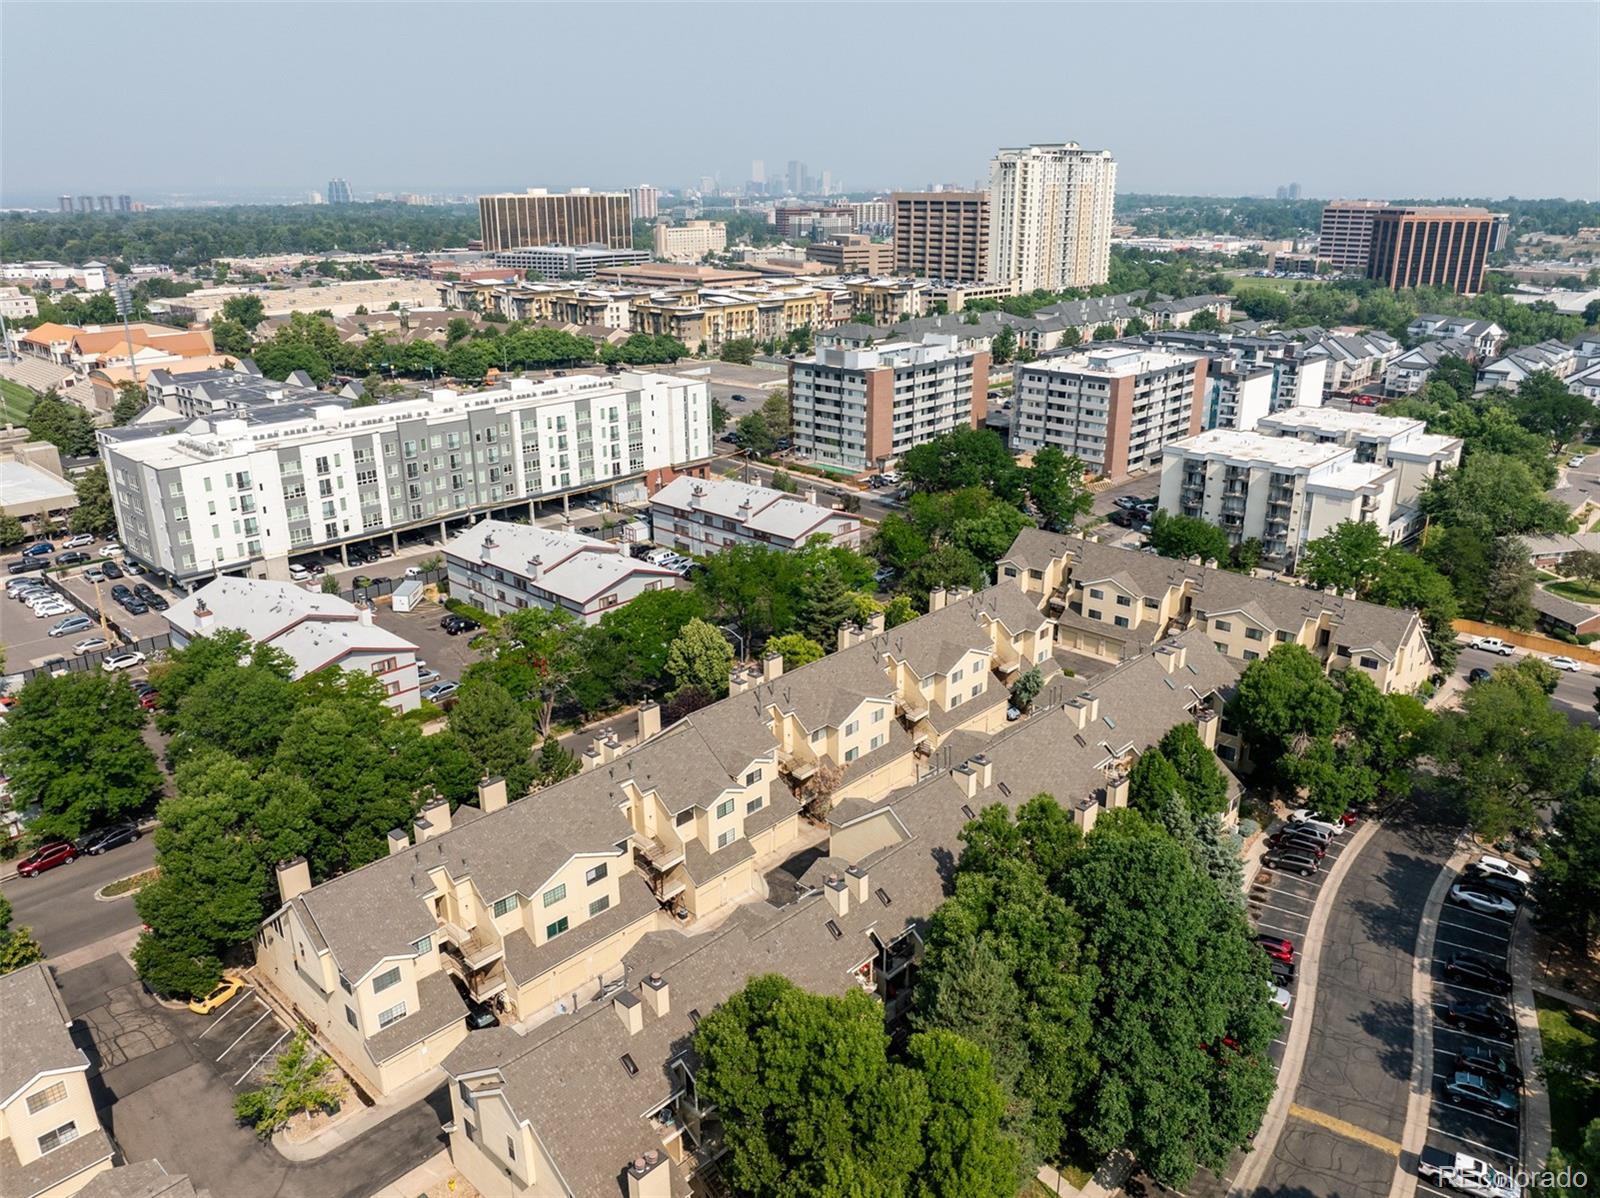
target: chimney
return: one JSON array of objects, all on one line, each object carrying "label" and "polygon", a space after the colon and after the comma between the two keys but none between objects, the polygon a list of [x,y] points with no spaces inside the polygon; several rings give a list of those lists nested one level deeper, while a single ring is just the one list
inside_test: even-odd
[{"label": "chimney", "polygon": [[976,771],[978,780],[978,789],[985,789],[993,785],[993,765],[986,755],[979,754],[970,759],[968,764]]},{"label": "chimney", "polygon": [[359,626],[372,627],[374,623],[374,615],[373,608],[370,602],[361,602],[356,605]]},{"label": "chimney", "polygon": [[960,586],[950,593],[947,602],[952,604],[958,601],[971,597],[973,593],[973,589],[969,586]]},{"label": "chimney", "polygon": [[837,635],[837,646],[839,650],[847,649],[860,642],[863,638],[860,628],[855,623],[847,622],[839,627]]},{"label": "chimney", "polygon": [[542,565],[542,559],[538,554],[528,559],[526,566],[527,575],[530,579],[535,580],[539,578]]},{"label": "chimney", "polygon": [[1078,697],[1086,706],[1086,715],[1084,726],[1092,724],[1099,718],[1099,708],[1098,697],[1091,692],[1086,691],[1081,693]]},{"label": "chimney", "polygon": [[661,709],[659,704],[653,701],[645,701],[638,709],[637,715],[638,725],[638,737],[640,742],[647,740],[659,733],[661,729]]},{"label": "chimney", "polygon": [[452,827],[452,818],[450,805],[447,800],[439,799],[425,806],[421,810],[420,815],[425,818],[432,830],[431,835],[435,835],[450,831]]},{"label": "chimney", "polygon": [[668,1156],[652,1148],[633,1160],[627,1168],[627,1198],[671,1198],[671,1168]]},{"label": "chimney", "polygon": [[846,871],[847,887],[857,904],[866,904],[869,893],[869,875],[867,871],[851,865]]},{"label": "chimney", "polygon": [[639,995],[630,990],[622,989],[613,997],[613,1008],[624,1025],[628,1030],[630,1035],[636,1034],[642,1030],[643,1022],[643,1009]]},{"label": "chimney", "polygon": [[762,660],[762,680],[769,682],[774,681],[783,674],[783,659],[780,653],[767,653]]},{"label": "chimney", "polygon": [[968,764],[964,763],[952,771],[958,786],[962,787],[966,798],[975,798],[978,788],[978,773]]},{"label": "chimney", "polygon": [[689,504],[692,509],[698,509],[703,501],[706,491],[703,485],[696,483],[691,488]]},{"label": "chimney", "polygon": [[406,832],[400,828],[394,828],[387,835],[388,853],[392,856],[403,852],[410,847],[410,842]]},{"label": "chimney", "polygon": [[1085,835],[1092,830],[1102,806],[1091,799],[1083,799],[1072,810],[1073,821]]},{"label": "chimney", "polygon": [[207,606],[203,598],[197,601],[194,613],[196,633],[209,634],[215,623],[214,613]]},{"label": "chimney", "polygon": [[818,491],[814,488],[808,488],[804,493],[804,499],[806,503],[815,506],[818,502]]},{"label": "chimney", "polygon": [[873,636],[880,635],[885,632],[885,612],[881,610],[875,612],[869,617],[866,630],[867,635]]},{"label": "chimney", "polygon": [[841,917],[848,913],[849,906],[849,898],[848,889],[844,880],[835,875],[830,875],[825,882],[824,889],[829,903],[836,915]]},{"label": "chimney", "polygon": [[281,901],[286,903],[309,890],[311,885],[308,861],[303,855],[280,863],[276,868],[276,878]]},{"label": "chimney", "polygon": [[1064,709],[1078,730],[1082,731],[1086,728],[1089,721],[1089,706],[1082,697],[1075,697],[1064,704]]},{"label": "chimney", "polygon": [[1120,770],[1109,775],[1105,788],[1105,807],[1110,808],[1126,807],[1128,803],[1130,783],[1128,773]]},{"label": "chimney", "polygon": [[601,758],[597,749],[592,746],[583,752],[580,759],[581,772],[589,772],[597,768],[601,762]]},{"label": "chimney", "polygon": [[743,693],[749,688],[748,676],[744,668],[736,667],[730,672],[729,683],[729,696]]},{"label": "chimney", "polygon": [[508,799],[506,778],[498,776],[483,778],[478,785],[478,805],[481,812],[488,814],[504,809]]},{"label": "chimney", "polygon": [[670,1011],[670,991],[668,983],[659,972],[652,972],[641,987],[641,995],[645,1004],[657,1018],[665,1017]]},{"label": "chimney", "polygon": [[598,755],[598,764],[608,764],[612,759],[611,745],[606,735],[598,735],[592,741],[592,751]]},{"label": "chimney", "polygon": [[1196,721],[1197,731],[1202,742],[1209,749],[1215,751],[1220,723],[1220,718],[1217,712],[1208,707],[1203,707],[1196,714]]},{"label": "chimney", "polygon": [[928,602],[928,610],[930,614],[941,610],[945,607],[947,596],[943,587],[936,587],[931,589]]}]

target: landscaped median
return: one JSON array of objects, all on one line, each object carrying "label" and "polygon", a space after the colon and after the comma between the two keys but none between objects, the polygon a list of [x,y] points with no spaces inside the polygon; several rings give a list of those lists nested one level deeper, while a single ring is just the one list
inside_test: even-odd
[{"label": "landscaped median", "polygon": [[1581,1157],[1585,1131],[1600,1109],[1600,1016],[1534,990],[1541,1044],[1542,1066],[1549,1097],[1552,1146],[1569,1162]]},{"label": "landscaped median", "polygon": [[154,867],[114,880],[97,890],[94,895],[95,901],[112,901],[133,896],[145,885],[155,880],[159,873],[158,867]]}]

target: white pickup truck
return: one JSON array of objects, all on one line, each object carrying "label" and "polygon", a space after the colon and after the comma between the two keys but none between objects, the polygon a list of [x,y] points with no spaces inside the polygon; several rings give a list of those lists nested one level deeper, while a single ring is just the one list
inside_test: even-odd
[{"label": "white pickup truck", "polygon": [[1522,1198],[1522,1186],[1512,1178],[1496,1170],[1483,1160],[1461,1153],[1454,1153],[1430,1147],[1424,1147],[1419,1160],[1418,1175],[1441,1186],[1478,1198]]},{"label": "white pickup truck", "polygon": [[1508,657],[1513,654],[1514,647],[1498,638],[1492,637],[1473,637],[1468,643],[1469,648],[1486,651]]}]

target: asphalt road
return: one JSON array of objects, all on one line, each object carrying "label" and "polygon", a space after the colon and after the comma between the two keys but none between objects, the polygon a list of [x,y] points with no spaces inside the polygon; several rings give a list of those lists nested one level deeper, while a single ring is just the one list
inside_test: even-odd
[{"label": "asphalt road", "polygon": [[94,900],[94,891],[105,884],[152,866],[155,854],[154,839],[147,833],[142,839],[99,856],[81,858],[30,879],[15,877],[0,883],[0,890],[13,905],[15,924],[30,927],[49,957],[56,957],[141,924],[130,897],[104,902]]},{"label": "asphalt road", "polygon": [[[814,486],[818,492],[818,501],[825,504],[835,502],[847,492],[857,493],[861,501],[860,514],[864,519],[876,522],[881,521],[886,515],[903,510],[904,504],[889,502],[870,490],[859,490],[839,484],[831,484],[826,480],[804,473],[790,471],[802,492]],[[719,458],[712,467],[718,474],[769,486],[775,468],[749,462],[738,456],[731,446],[722,445],[718,448],[731,456]]]},{"label": "asphalt road", "polygon": [[[1600,685],[1600,678],[1593,669],[1587,667],[1575,672],[1562,672],[1556,688],[1551,697],[1552,704],[1567,715],[1572,722],[1594,725],[1600,722],[1595,709],[1597,685]],[[1463,683],[1472,669],[1481,667],[1491,670],[1518,661],[1529,654],[1517,649],[1510,658],[1476,649],[1462,648],[1453,674]]]}]

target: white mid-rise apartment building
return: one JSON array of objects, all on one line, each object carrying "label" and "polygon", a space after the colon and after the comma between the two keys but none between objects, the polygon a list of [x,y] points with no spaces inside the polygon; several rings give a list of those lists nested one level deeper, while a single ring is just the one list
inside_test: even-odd
[{"label": "white mid-rise apartment building", "polygon": [[705,382],[652,374],[626,372],[607,376],[576,375],[539,382],[516,378],[506,386],[474,393],[440,389],[412,398],[355,408],[331,395],[323,402],[281,404],[241,413],[222,413],[100,430],[100,440],[122,541],[131,557],[184,581],[245,569],[261,577],[286,578],[290,554],[331,549],[430,526],[444,536],[452,525],[485,512],[532,516],[535,503],[596,491],[636,498],[711,458],[710,414]]},{"label": "white mid-rise apartment building", "polygon": [[656,257],[667,261],[689,263],[698,262],[708,254],[724,252],[727,244],[727,225],[724,221],[695,220],[679,225],[657,224],[653,231],[653,248]]},{"label": "white mid-rise apartment building", "polygon": [[1307,543],[1347,520],[1374,523],[1391,543],[1412,536],[1420,525],[1414,499],[1429,478],[1460,460],[1460,440],[1426,433],[1423,422],[1321,408],[1296,408],[1260,419],[1256,431],[1216,428],[1166,446],[1159,505],[1169,513],[1199,518],[1224,529],[1233,543],[1259,538],[1267,559],[1291,567]]},{"label": "white mid-rise apartment building", "polygon": [[1073,142],[1000,149],[991,162],[989,275],[1002,282],[1016,282],[1019,292],[1084,287],[1107,282],[1117,164],[1108,150],[1085,150]]},{"label": "white mid-rise apartment building", "polygon": [[879,345],[853,345],[824,341],[812,355],[790,360],[789,379],[794,451],[803,458],[857,470],[887,466],[909,449],[958,428],[978,427],[985,419],[990,351],[961,348],[956,336],[929,333],[919,342],[891,340]]},{"label": "white mid-rise apartment building", "polygon": [[650,505],[652,537],[657,543],[696,555],[711,554],[732,546],[752,545],[792,551],[802,549],[815,536],[825,536],[835,545],[860,549],[862,528],[860,516],[820,505],[814,488],[800,495],[729,479],[716,478],[696,479],[685,475],[653,494]]},{"label": "white mid-rise apartment building", "polygon": [[1051,445],[1079,458],[1089,474],[1114,478],[1161,465],[1163,449],[1168,443],[1200,431],[1209,360],[1203,355],[1170,352],[1143,346],[1113,344],[1084,351],[1054,355],[1015,366],[1015,412],[1011,440],[1014,450],[1035,450]]}]

